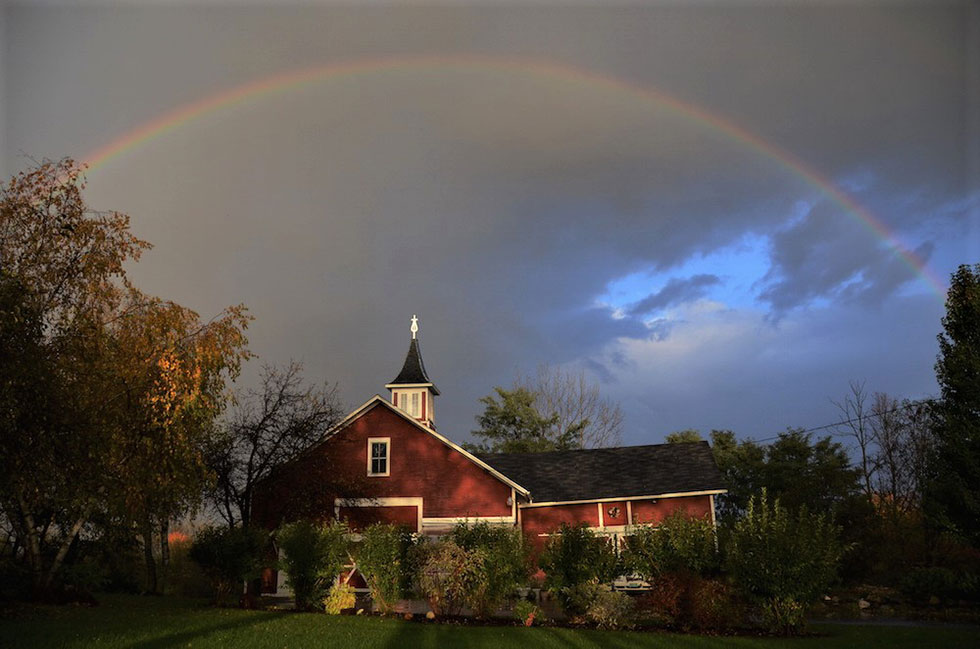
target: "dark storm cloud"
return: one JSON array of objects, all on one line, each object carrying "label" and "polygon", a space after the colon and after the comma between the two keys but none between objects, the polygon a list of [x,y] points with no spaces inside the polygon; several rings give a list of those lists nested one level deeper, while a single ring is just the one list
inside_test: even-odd
[{"label": "dark storm cloud", "polygon": [[656,310],[693,300],[705,295],[708,288],[720,284],[721,280],[718,276],[710,274],[699,274],[685,279],[673,278],[660,290],[631,305],[627,311],[632,315],[644,315]]},{"label": "dark storm cloud", "polygon": [[[137,234],[157,245],[132,272],[139,286],[211,314],[224,305],[245,301],[257,318],[249,333],[253,349],[268,363],[299,357],[315,379],[340,380],[350,401],[360,403],[396,374],[408,344],[408,317],[418,312],[426,364],[445,395],[439,405],[440,429],[459,439],[471,428],[477,398],[539,363],[584,363],[601,375],[646,429],[645,399],[663,392],[687,413],[711,402],[740,371],[724,349],[694,344],[729,330],[729,344],[746,352],[756,393],[716,401],[742,422],[766,407],[765,381],[780,382],[788,369],[780,360],[791,347],[799,378],[827,355],[814,341],[855,349],[892,337],[857,326],[865,297],[890,307],[913,273],[776,150],[786,150],[832,181],[854,180],[859,200],[925,255],[958,254],[966,211],[942,215],[973,181],[961,169],[968,144],[963,11],[954,6],[875,9],[830,8],[462,7],[252,7],[245,9],[7,8],[6,130],[8,171],[23,166],[17,150],[39,157],[81,156],[160,114],[238,84],[313,65],[431,53],[450,60],[469,54],[550,61],[667,92],[728,119],[759,137],[746,139],[637,90],[626,92],[579,78],[466,68],[402,69],[302,86],[217,110],[145,143],[90,175],[89,198],[95,208],[128,211]],[[739,241],[748,234],[771,238],[770,272],[757,289],[765,305],[783,316],[778,339],[745,323],[765,316],[724,310],[643,324],[594,305],[612,281],[635,272],[666,272]],[[840,340],[816,338],[797,328],[807,308],[820,301],[825,324],[845,308],[850,326],[835,328]],[[674,306],[710,287],[696,284],[666,286],[650,305]],[[669,366],[634,347],[655,343],[679,350]],[[790,409],[812,399],[801,386],[780,407]],[[729,276],[725,269],[696,269],[682,274]]]},{"label": "dark storm cloud", "polygon": [[[771,305],[777,318],[790,309],[808,304],[817,299],[839,298],[849,300],[872,298],[876,304],[906,283],[919,277],[919,270],[904,259],[898,250],[852,215],[824,202],[820,202],[807,211],[804,216],[771,236],[771,267],[762,281],[761,299]],[[932,242],[924,242],[914,251],[927,262],[933,249]]]}]

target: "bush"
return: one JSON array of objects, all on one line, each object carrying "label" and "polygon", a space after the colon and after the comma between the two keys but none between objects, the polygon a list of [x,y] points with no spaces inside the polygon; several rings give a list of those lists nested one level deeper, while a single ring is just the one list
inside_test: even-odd
[{"label": "bush", "polygon": [[301,520],[281,526],[275,535],[278,547],[284,552],[278,566],[286,573],[288,585],[293,589],[297,610],[314,610],[327,595],[333,582],[348,561],[348,527],[342,523],[316,524],[305,520]]},{"label": "bush", "polygon": [[700,630],[725,631],[741,626],[745,613],[741,600],[729,585],[717,579],[707,579],[695,578],[688,584],[685,595],[683,611],[679,621],[682,628],[691,628]]},{"label": "bush", "polygon": [[445,538],[425,547],[423,552],[424,556],[417,577],[418,586],[421,593],[427,600],[433,612],[440,615],[458,615],[475,581],[478,563],[482,563],[482,556],[476,556],[479,550],[468,551],[461,547],[450,538]]},{"label": "bush", "polygon": [[390,612],[396,603],[408,589],[419,553],[416,547],[418,543],[405,528],[389,524],[375,524],[366,528],[362,534],[362,539],[356,550],[356,556],[358,568],[368,584],[373,599],[382,612]]},{"label": "bush", "polygon": [[960,573],[944,567],[921,567],[912,569],[905,574],[900,581],[899,588],[903,594],[912,599],[921,602],[926,602],[933,596],[946,599],[977,599],[980,594],[980,579],[973,573]]},{"label": "bush", "polygon": [[599,629],[613,629],[632,628],[635,624],[635,603],[631,597],[625,593],[614,591],[604,586],[599,586],[586,609],[585,615],[587,619],[595,624]]},{"label": "bush", "polygon": [[620,571],[619,563],[612,545],[608,539],[599,537],[585,525],[571,526],[563,523],[558,531],[550,537],[538,563],[546,574],[545,587],[552,592],[569,615],[584,614],[589,603],[582,596],[580,587],[591,582],[598,583],[612,580]]},{"label": "bush", "polygon": [[651,589],[638,595],[638,608],[653,616],[651,622],[663,626],[672,626],[678,623],[681,618],[682,603],[687,587],[687,581],[677,574],[665,573],[650,581]]},{"label": "bush", "polygon": [[648,525],[635,526],[626,540],[623,556],[624,567],[650,581],[667,572],[689,571],[704,577],[716,574],[720,566],[714,526],[709,519],[692,517],[682,512],[674,512],[655,527]]},{"label": "bush", "polygon": [[190,538],[176,538],[170,541],[170,560],[168,584],[168,593],[186,597],[207,597],[210,593],[210,583],[200,566],[190,558],[190,551],[193,543]]},{"label": "bush", "polygon": [[213,527],[201,531],[197,536],[190,550],[190,558],[199,564],[211,583],[215,604],[220,605],[226,604],[232,596],[238,601],[243,589],[244,582],[258,577],[261,573],[263,552],[268,545],[268,535],[263,531],[247,528],[235,528]]},{"label": "bush", "polygon": [[806,609],[835,579],[842,551],[838,538],[839,530],[822,515],[809,514],[803,507],[794,518],[777,501],[770,504],[764,489],[760,498],[751,498],[744,516],[736,522],[728,542],[726,566],[735,584],[748,596],[761,606],[764,623],[771,632],[788,633],[800,630],[804,625]]},{"label": "bush", "polygon": [[555,594],[564,612],[575,621],[581,621],[587,611],[598,597],[601,587],[598,581],[592,580],[575,585],[564,587]]},{"label": "bush", "polygon": [[326,613],[336,615],[345,610],[354,608],[356,604],[356,595],[354,589],[348,584],[338,582],[331,587],[326,597],[322,602]]},{"label": "bush", "polygon": [[492,526],[485,522],[478,522],[471,525],[460,523],[455,526],[448,538],[470,555],[470,583],[466,593],[466,602],[478,617],[488,617],[498,610],[515,595],[517,589],[526,583],[530,573],[529,550],[521,530],[508,526]]},{"label": "bush", "polygon": [[522,622],[524,626],[529,627],[533,625],[536,620],[539,624],[546,619],[541,608],[532,602],[525,599],[521,599],[514,604],[513,611],[515,618]]}]

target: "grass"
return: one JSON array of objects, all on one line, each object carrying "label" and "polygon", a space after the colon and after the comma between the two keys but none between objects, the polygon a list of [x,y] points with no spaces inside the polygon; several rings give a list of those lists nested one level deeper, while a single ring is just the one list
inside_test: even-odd
[{"label": "grass", "polygon": [[215,647],[298,649],[306,647],[345,649],[401,648],[405,647],[522,649],[569,647],[577,649],[604,648],[655,648],[662,649],[711,648],[872,648],[876,647],[913,648],[936,646],[953,649],[977,646],[977,628],[820,625],[815,628],[821,637],[796,638],[715,637],[661,633],[588,631],[553,628],[487,627],[457,627],[369,617],[335,616],[209,608],[203,602],[171,598],[150,598],[131,596],[105,596],[99,607],[21,607],[0,616],[0,647],[90,648],[97,649],[149,648],[158,649],[185,647],[204,649]]}]

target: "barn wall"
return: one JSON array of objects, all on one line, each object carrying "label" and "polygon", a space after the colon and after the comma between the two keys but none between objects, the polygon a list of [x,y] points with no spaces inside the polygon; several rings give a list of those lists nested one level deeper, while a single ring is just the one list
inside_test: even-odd
[{"label": "barn wall", "polygon": [[[380,404],[355,420],[328,440],[310,451],[266,482],[253,500],[253,515],[256,521],[268,528],[274,528],[283,521],[303,517],[323,520],[333,516],[335,499],[339,497],[366,499],[421,497],[423,501],[423,516],[427,518],[512,516],[512,507],[506,502],[511,496],[511,488],[461,454]],[[371,437],[390,437],[390,475],[386,477],[367,477],[367,440]]]},{"label": "barn wall", "polygon": [[[573,525],[584,523],[593,528],[600,528],[598,506],[603,510],[603,528],[618,528],[627,525],[627,500],[611,502],[571,504],[521,508],[521,524],[523,530],[537,552],[543,549],[549,535],[559,528],[562,523]],[[679,510],[692,516],[701,517],[710,515],[710,496],[690,496],[659,499],[655,501],[648,500],[631,500],[629,506],[632,510],[633,524],[657,523],[670,513]],[[608,511],[614,507],[619,507],[619,517],[613,518]]]},{"label": "barn wall", "polygon": [[693,517],[704,517],[710,515],[711,507],[711,496],[704,495],[702,496],[692,496],[657,499],[653,501],[649,500],[634,500],[631,504],[634,525],[643,523],[656,524],[675,511],[680,510]]}]

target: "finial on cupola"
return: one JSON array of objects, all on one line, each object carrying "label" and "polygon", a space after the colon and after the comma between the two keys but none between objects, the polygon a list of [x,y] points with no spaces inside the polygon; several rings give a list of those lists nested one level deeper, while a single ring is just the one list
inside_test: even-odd
[{"label": "finial on cupola", "polygon": [[421,356],[417,334],[419,330],[419,320],[417,315],[412,315],[410,328],[411,336],[410,346],[401,370],[396,378],[385,386],[391,393],[391,400],[393,404],[422,423],[434,428],[433,400],[440,393],[427,375]]}]

